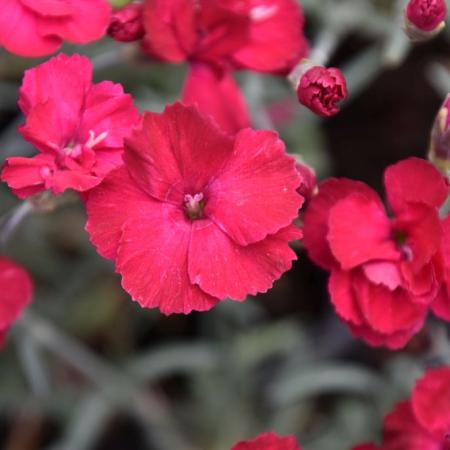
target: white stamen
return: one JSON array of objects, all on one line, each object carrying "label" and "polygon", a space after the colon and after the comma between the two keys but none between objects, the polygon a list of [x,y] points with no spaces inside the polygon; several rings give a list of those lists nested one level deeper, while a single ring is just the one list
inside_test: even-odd
[{"label": "white stamen", "polygon": [[89,130],[89,138],[85,145],[87,147],[92,149],[95,146],[101,142],[108,136],[108,132],[103,132],[95,138],[95,133],[91,130]]}]

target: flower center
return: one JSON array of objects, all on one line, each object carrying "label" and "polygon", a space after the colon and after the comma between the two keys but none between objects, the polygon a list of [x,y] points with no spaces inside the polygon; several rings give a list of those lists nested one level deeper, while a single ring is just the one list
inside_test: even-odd
[{"label": "flower center", "polygon": [[203,193],[198,193],[194,195],[186,194],[184,198],[184,207],[187,215],[189,219],[194,220],[201,219],[203,216],[203,212],[205,204],[203,198],[204,198]]},{"label": "flower center", "polygon": [[84,149],[88,149],[90,150],[100,143],[108,136],[108,132],[103,132],[96,136],[93,130],[89,130],[89,138],[84,144],[74,143],[70,143],[65,147],[63,149],[64,153],[69,156],[73,158],[79,158],[82,154]]},{"label": "flower center", "polygon": [[393,237],[398,249],[399,249],[401,253],[403,258],[407,261],[412,261],[413,257],[413,252],[411,248],[407,243],[407,234],[402,230],[394,230]]}]

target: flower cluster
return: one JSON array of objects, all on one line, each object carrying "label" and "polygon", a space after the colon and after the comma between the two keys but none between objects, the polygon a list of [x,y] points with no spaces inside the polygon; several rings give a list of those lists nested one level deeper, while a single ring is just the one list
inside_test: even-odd
[{"label": "flower cluster", "polygon": [[69,56],[61,54],[26,72],[19,94],[19,105],[26,119],[25,124],[19,128],[22,136],[36,147],[40,153],[32,158],[14,157],[8,159],[2,173],[2,180],[6,182],[20,199],[47,190],[52,190],[56,195],[69,188],[81,192],[87,191],[101,182],[108,172],[122,164],[123,139],[130,133],[132,127],[139,119],[139,115],[130,96],[124,93],[121,86],[107,81],[96,84],[92,83],[92,65],[88,58],[79,55]]},{"label": "flower cluster", "polygon": [[227,135],[195,108],[177,104],[167,107],[162,114],[145,113],[142,123],[125,142],[124,165],[109,175],[101,185],[90,192],[87,204],[88,221],[86,229],[100,254],[115,261],[116,269],[122,276],[122,287],[144,307],[158,307],[165,314],[207,310],[226,297],[242,301],[247,295],[266,291],[291,265],[296,256],[287,243],[301,237],[301,231],[293,224],[303,200],[297,191],[301,181],[293,159],[285,154],[284,146],[275,133],[267,131],[242,130],[234,137]]},{"label": "flower cluster", "polygon": [[393,217],[388,216],[377,193],[363,183],[346,179],[329,179],[319,184],[319,193],[311,200],[304,218],[304,242],[310,256],[318,265],[330,271],[329,290],[332,302],[338,315],[349,327],[352,333],[372,345],[384,345],[393,349],[401,347],[420,329],[430,307],[438,316],[449,318],[448,297],[441,289],[445,285],[444,256],[444,247],[449,245],[447,241],[449,221],[440,219],[438,210],[447,198],[449,187],[444,177],[428,162],[415,158],[410,158],[387,168],[384,178],[387,200]]},{"label": "flower cluster", "polygon": [[31,301],[33,293],[33,284],[27,272],[19,265],[4,257],[0,257],[0,348],[4,345],[7,331],[13,322],[18,319],[22,311]]}]

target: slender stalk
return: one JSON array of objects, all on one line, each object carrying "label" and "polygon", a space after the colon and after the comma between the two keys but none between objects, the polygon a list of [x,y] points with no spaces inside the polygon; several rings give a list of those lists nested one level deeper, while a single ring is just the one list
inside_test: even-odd
[{"label": "slender stalk", "polygon": [[320,33],[317,41],[311,51],[310,56],[307,60],[301,60],[293,69],[288,76],[288,79],[296,90],[301,77],[305,70],[313,66],[325,66],[331,57],[339,42],[339,33],[332,29],[328,29]]},{"label": "slender stalk", "polygon": [[33,210],[33,207],[31,203],[27,201],[24,201],[16,207],[14,209],[1,227],[0,230],[0,246],[4,246],[21,223]]}]

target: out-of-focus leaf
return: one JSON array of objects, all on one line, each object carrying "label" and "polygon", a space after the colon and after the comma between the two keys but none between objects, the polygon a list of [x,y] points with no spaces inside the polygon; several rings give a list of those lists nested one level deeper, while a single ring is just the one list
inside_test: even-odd
[{"label": "out-of-focus leaf", "polygon": [[381,379],[366,368],[351,365],[337,364],[328,364],[314,365],[310,364],[302,370],[277,379],[272,383],[269,389],[269,397],[274,405],[286,405],[291,404],[312,396],[328,393],[335,393],[365,395],[375,395],[383,386]]}]

